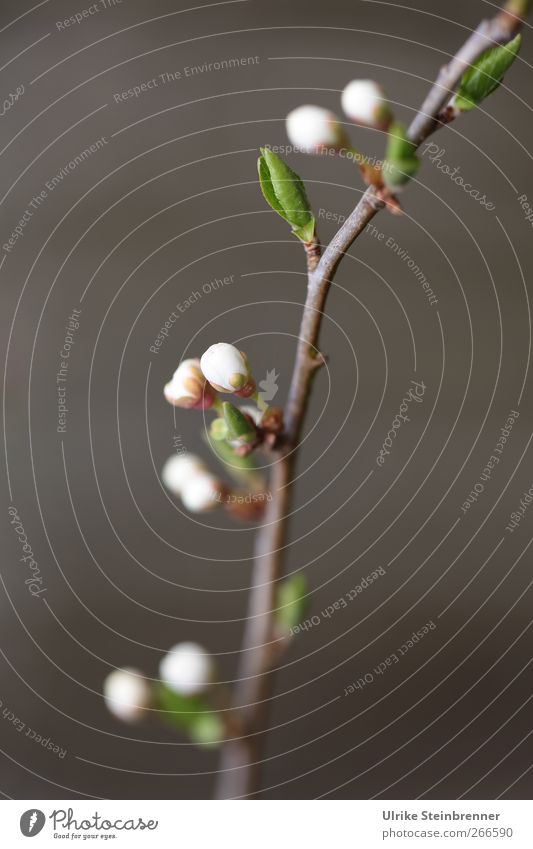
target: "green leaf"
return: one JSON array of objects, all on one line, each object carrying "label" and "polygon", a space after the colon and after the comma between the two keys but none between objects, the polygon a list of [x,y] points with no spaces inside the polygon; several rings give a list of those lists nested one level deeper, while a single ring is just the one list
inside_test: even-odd
[{"label": "green leaf", "polygon": [[287,216],[281,204],[276,195],[272,182],[269,169],[264,154],[258,158],[258,169],[260,180],[260,184],[265,198],[267,202],[279,215],[287,220]]},{"label": "green leaf", "polygon": [[389,131],[387,151],[387,158],[393,161],[400,160],[408,160],[415,157],[416,146],[408,139],[405,127],[402,123],[396,122],[391,127]]},{"label": "green leaf", "polygon": [[156,687],[156,691],[155,695],[157,707],[164,712],[164,718],[172,724],[187,730],[192,726],[199,713],[211,710],[205,699],[199,696],[184,696],[175,692],[160,682]]},{"label": "green leaf", "polygon": [[416,154],[416,147],[408,138],[404,125],[396,123],[391,126],[389,132],[386,158],[383,168],[383,177],[386,185],[393,189],[401,188],[418,170],[420,162]]},{"label": "green leaf", "polygon": [[461,111],[466,112],[478,106],[485,98],[496,90],[500,85],[506,72],[514,61],[520,49],[522,38],[518,35],[506,45],[491,48],[482,55],[463,75],[454,99],[454,105]]},{"label": "green leaf", "polygon": [[298,573],[283,581],[280,585],[277,594],[277,607],[276,618],[280,626],[289,630],[299,624],[305,616],[308,606],[308,583],[306,578],[303,573]]},{"label": "green leaf", "polygon": [[261,148],[261,155],[258,160],[258,172],[263,195],[272,209],[292,225],[294,234],[304,241],[311,241],[314,235],[315,223],[307,196],[305,186],[300,177],[278,156],[267,148]]},{"label": "green leaf", "polygon": [[248,443],[253,441],[257,435],[257,431],[255,427],[245,415],[235,406],[229,402],[223,402],[223,409],[224,421],[226,425],[228,440],[232,441],[236,440],[243,443]]},{"label": "green leaf", "polygon": [[155,689],[156,706],[165,713],[163,715],[166,722],[189,734],[192,740],[200,745],[213,746],[219,744],[224,737],[224,728],[223,723],[218,714],[214,713],[208,702],[200,696],[184,696],[174,692],[160,682]]}]

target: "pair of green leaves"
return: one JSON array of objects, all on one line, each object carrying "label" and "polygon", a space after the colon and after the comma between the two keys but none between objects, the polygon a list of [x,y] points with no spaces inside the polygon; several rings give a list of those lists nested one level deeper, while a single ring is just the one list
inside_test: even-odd
[{"label": "pair of green leaves", "polygon": [[470,111],[477,106],[488,96],[496,90],[500,85],[506,72],[514,61],[521,47],[522,36],[518,35],[506,45],[492,48],[485,52],[463,75],[454,99],[454,105],[462,112]]},{"label": "pair of green leaves", "polygon": [[313,240],[315,233],[315,219],[312,213],[303,181],[284,161],[268,148],[261,148],[261,155],[258,160],[258,169],[260,182],[263,194],[268,205],[291,225],[293,233],[302,241],[307,243]]},{"label": "pair of green leaves", "polygon": [[159,684],[156,689],[156,703],[159,709],[164,711],[164,717],[167,722],[187,733],[195,744],[210,747],[219,745],[224,738],[224,725],[218,714],[213,711],[207,701],[200,696],[185,696],[175,693],[163,684]]},{"label": "pair of green leaves", "polygon": [[[499,87],[507,70],[515,60],[521,45],[521,36],[517,35],[513,40],[506,45],[490,48],[464,73],[453,101],[456,108],[463,112],[469,111],[477,106]],[[420,163],[415,146],[408,138],[405,126],[396,122],[389,130],[388,146],[383,171],[384,182],[392,189],[398,189],[410,180],[418,170]]]}]

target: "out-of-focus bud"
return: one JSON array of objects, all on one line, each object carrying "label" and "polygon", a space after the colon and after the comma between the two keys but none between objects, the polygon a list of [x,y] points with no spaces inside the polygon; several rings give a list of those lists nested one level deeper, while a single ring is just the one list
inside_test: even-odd
[{"label": "out-of-focus bud", "polygon": [[210,429],[210,437],[216,441],[221,441],[226,439],[228,435],[228,431],[227,426],[223,418],[216,418],[211,422]]},{"label": "out-of-focus bud", "polygon": [[200,367],[200,359],[186,359],[181,362],[174,374],[170,382],[165,385],[164,394],[167,401],[175,406],[191,409],[208,409],[214,404],[215,394],[212,387],[207,383]]},{"label": "out-of-focus bud", "polygon": [[183,504],[190,512],[206,512],[215,508],[221,502],[224,489],[220,481],[214,476],[207,472],[203,472],[192,476],[188,478],[183,485],[180,493]]},{"label": "out-of-focus bud", "polygon": [[308,153],[320,153],[322,148],[338,148],[349,146],[345,131],[337,116],[332,112],[317,106],[309,105],[304,105],[290,112],[286,120],[286,129],[289,139],[293,145]]},{"label": "out-of-focus bud", "polygon": [[255,390],[255,383],[251,375],[249,365],[245,354],[241,352],[233,345],[221,342],[210,346],[201,359],[201,369],[205,377],[214,388],[221,392],[228,393],[234,393],[243,397],[247,397],[253,394]]},{"label": "out-of-focus bud", "polygon": [[372,80],[353,80],[344,89],[341,98],[342,107],[346,115],[354,122],[367,126],[379,129],[387,129],[392,119],[391,109],[386,99],[382,87]]},{"label": "out-of-focus bud", "polygon": [[151,690],[148,682],[141,672],[133,668],[127,668],[116,669],[107,676],[104,682],[103,690],[106,706],[113,715],[126,722],[135,722],[142,718],[151,702]]},{"label": "out-of-focus bud", "polygon": [[183,642],[176,645],[165,655],[160,664],[160,677],[164,684],[172,691],[184,696],[191,696],[202,692],[213,682],[214,672],[212,658],[201,645],[193,642]]},{"label": "out-of-focus bud", "polygon": [[185,484],[193,478],[199,475],[204,475],[208,473],[207,467],[201,459],[195,455],[190,453],[183,453],[171,456],[166,462],[162,470],[161,477],[164,484],[171,493],[177,496],[180,495]]}]

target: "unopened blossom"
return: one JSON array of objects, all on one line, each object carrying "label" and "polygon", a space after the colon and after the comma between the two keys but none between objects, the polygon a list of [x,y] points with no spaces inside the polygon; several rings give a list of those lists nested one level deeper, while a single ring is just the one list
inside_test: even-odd
[{"label": "unopened blossom", "polygon": [[112,714],[123,721],[132,722],[138,721],[143,716],[151,701],[151,693],[149,683],[140,671],[129,667],[116,669],[107,676],[104,682],[103,690],[106,706]]},{"label": "unopened blossom", "polygon": [[164,484],[171,493],[177,496],[181,495],[182,490],[186,483],[192,478],[199,475],[204,475],[208,473],[207,465],[197,456],[189,452],[173,455],[167,460],[162,470],[161,477]]},{"label": "unopened blossom", "polygon": [[304,105],[290,112],[286,120],[286,128],[289,139],[293,145],[309,153],[319,153],[322,148],[339,148],[347,145],[347,140],[345,132],[338,118],[333,112],[317,106],[309,105]]},{"label": "unopened blossom", "polygon": [[234,393],[243,397],[248,397],[255,392],[255,383],[252,377],[246,355],[229,343],[220,342],[210,346],[201,359],[201,369],[205,377],[212,387],[222,393]]},{"label": "unopened blossom", "polygon": [[183,696],[191,696],[202,692],[213,680],[213,663],[210,654],[199,644],[192,642],[183,642],[176,645],[165,655],[160,664],[160,677],[164,684],[170,689]]},{"label": "unopened blossom", "polygon": [[208,409],[214,404],[215,396],[212,386],[207,383],[200,367],[200,359],[184,359],[174,373],[172,379],[164,386],[164,393],[166,400],[174,406],[198,409]]},{"label": "unopened blossom", "polygon": [[353,80],[344,89],[341,98],[342,107],[345,113],[352,121],[368,126],[378,128],[386,128],[390,123],[392,115],[389,105],[385,97],[382,87],[372,80]]},{"label": "unopened blossom", "polygon": [[215,508],[221,502],[224,489],[219,480],[213,475],[208,472],[203,472],[188,477],[181,489],[180,494],[182,502],[186,509],[192,512],[206,512]]}]

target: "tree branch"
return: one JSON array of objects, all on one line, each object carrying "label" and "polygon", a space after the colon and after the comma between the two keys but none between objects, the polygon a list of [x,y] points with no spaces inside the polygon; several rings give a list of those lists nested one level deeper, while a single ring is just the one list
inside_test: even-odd
[{"label": "tree branch", "polygon": [[[258,790],[258,772],[267,724],[267,707],[272,694],[274,673],[269,664],[275,639],[274,620],[277,584],[282,574],[284,548],[286,548],[293,465],[300,440],[314,374],[324,360],[318,349],[318,340],[327,296],[338,265],[355,240],[364,230],[369,222],[387,203],[387,193],[374,186],[369,186],[354,209],[321,256],[318,241],[306,245],[308,268],[308,285],[294,367],[285,414],[285,439],[275,464],[271,483],[273,497],[256,540],[253,576],[234,706],[242,721],[243,735],[224,744],[216,792],[218,799],[249,796]],[[490,46],[508,42],[519,30],[529,5],[528,0],[509,0],[493,19],[481,23],[447,65],[443,67],[408,130],[408,137],[417,147],[434,131],[445,124],[449,118],[443,111],[465,72]]]}]

